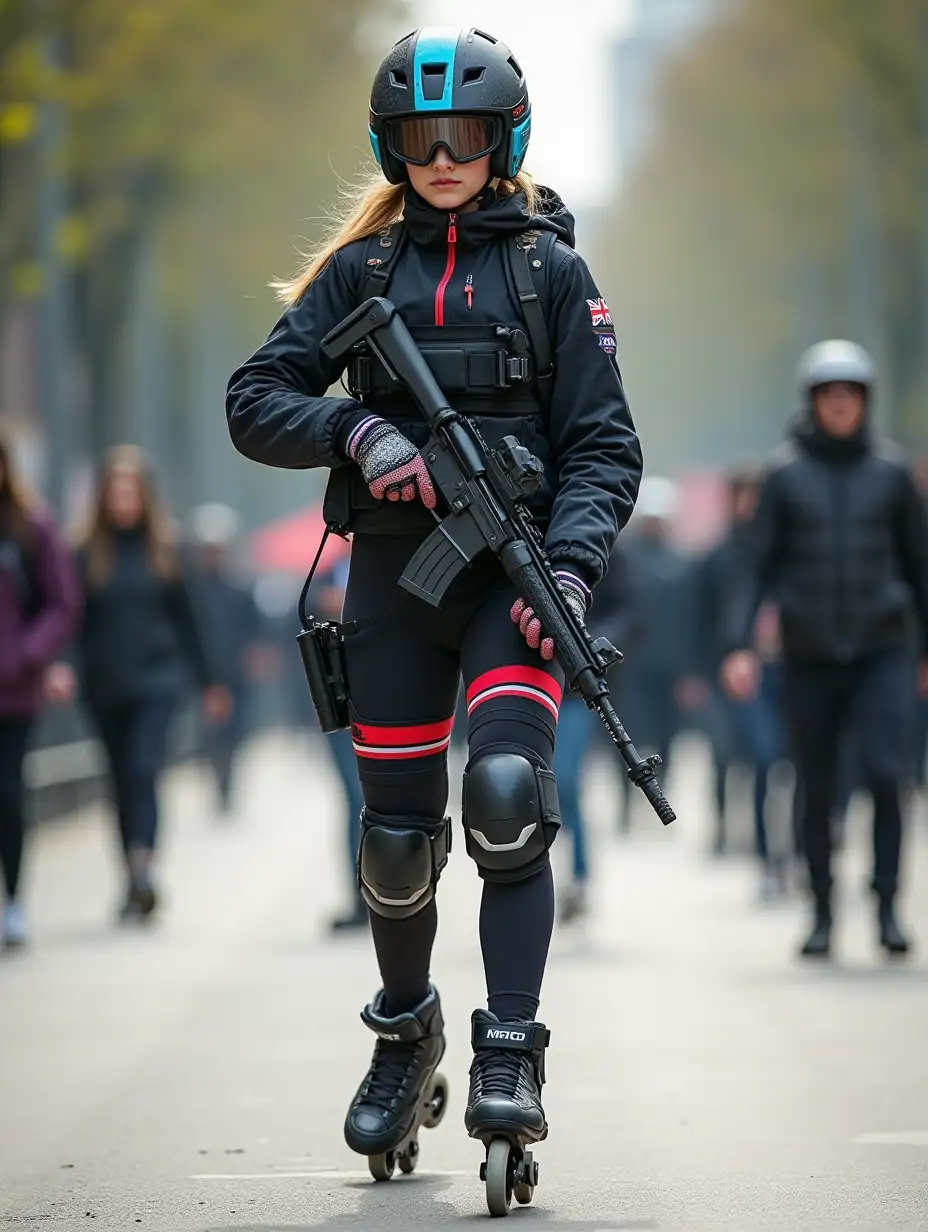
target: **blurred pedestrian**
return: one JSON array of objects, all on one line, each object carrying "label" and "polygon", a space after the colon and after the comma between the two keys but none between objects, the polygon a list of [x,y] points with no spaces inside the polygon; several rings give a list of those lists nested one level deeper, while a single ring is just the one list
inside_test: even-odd
[{"label": "blurred pedestrian", "polygon": [[25,830],[23,767],[30,732],[43,702],[43,675],[73,631],[79,609],[78,589],[72,563],[50,517],[17,475],[11,440],[0,433],[0,864],[3,874],[4,894],[0,941],[7,947],[22,946],[28,939],[27,925],[19,894]]},{"label": "blurred pedestrian", "polygon": [[[680,500],[678,486],[667,478],[647,476],[642,480],[633,520],[622,541],[631,587],[636,597],[638,633],[633,654],[622,666],[618,675],[624,723],[634,733],[637,748],[659,754],[663,764],[662,779],[669,773],[671,744],[681,725],[681,698],[691,668],[692,618],[692,572],[690,563],[671,541]],[[631,783],[623,777],[623,808],[620,825],[629,828]]]},{"label": "blurred pedestrian", "polygon": [[[345,806],[343,830],[343,846],[347,859],[346,869],[352,890],[350,906],[347,911],[334,917],[330,923],[330,931],[334,933],[366,929],[369,923],[368,912],[359,887],[357,866],[358,854],[361,837],[361,819],[364,803],[351,734],[347,729],[330,733],[323,742],[326,751],[330,756],[343,790]],[[349,558],[345,557],[314,582],[309,598],[314,611],[321,619],[337,621],[341,619],[350,565]]]},{"label": "blurred pedestrian", "polygon": [[[571,840],[572,856],[571,877],[558,897],[558,918],[563,925],[585,915],[588,907],[587,890],[590,871],[586,822],[581,803],[582,783],[598,721],[596,714],[575,696],[567,695],[562,704],[558,721],[554,761],[562,823]],[[608,570],[595,591],[587,622],[588,629],[594,638],[605,637],[617,648],[627,648],[637,629],[635,599],[627,562],[621,549],[617,547],[611,555]],[[622,672],[622,666],[613,668],[615,678]]]},{"label": "blurred pedestrian", "polygon": [[[119,916],[126,921],[146,918],[156,909],[157,897],[152,871],[158,836],[157,778],[166,764],[169,723],[192,677],[201,688],[204,713],[209,721],[225,721],[231,707],[228,693],[220,684],[204,647],[214,630],[201,631],[194,616],[173,525],[158,499],[153,472],[143,453],[132,445],[112,449],[103,466],[89,523],[79,542],[77,560],[84,597],[84,615],[78,632],[76,652],[82,698],[94,719],[109,762],[126,876],[126,892]],[[61,694],[70,687],[65,673],[55,685]]]},{"label": "blurred pedestrian", "polygon": [[[874,866],[872,886],[878,901],[878,941],[889,954],[905,954],[910,946],[896,919],[902,823],[899,790],[911,771],[915,688],[910,626],[912,605],[916,608],[924,646],[928,648],[928,516],[906,461],[896,448],[874,441],[869,416],[874,383],[873,361],[859,346],[839,339],[812,346],[799,363],[799,382],[805,410],[768,471],[752,530],[751,549],[731,613],[730,652],[723,665],[723,678],[733,697],[746,698],[757,693],[762,665],[750,645],[754,617],[763,595],[775,597],[780,609],[784,653],[786,710],[803,793],[803,837],[815,910],[814,925],[800,952],[805,956],[827,956],[830,951],[832,924],[831,815],[841,742],[849,726],[859,731],[860,776],[874,800]],[[922,686],[928,686],[928,666],[923,662],[919,673]]]},{"label": "blurred pedestrian", "polygon": [[221,813],[228,814],[232,806],[233,773],[237,754],[248,733],[250,697],[253,685],[271,672],[277,657],[248,582],[234,575],[233,558],[240,524],[236,512],[228,505],[210,502],[197,507],[191,518],[191,537],[195,553],[192,592],[200,625],[209,629],[211,659],[220,681],[229,693],[231,705],[226,718],[204,716],[203,749],[214,774]]},{"label": "blurred pedestrian", "polygon": [[[928,785],[928,692],[924,692],[918,702],[918,715],[915,744],[915,773],[917,785],[924,790]],[[916,461],[915,472],[916,481],[927,509],[928,507],[928,455],[923,455]]]},{"label": "blurred pedestrian", "polygon": [[[698,673],[709,691],[705,720],[713,751],[716,823],[713,847],[717,855],[725,850],[727,835],[728,772],[732,765],[742,761],[753,774],[754,849],[761,865],[761,898],[768,898],[785,889],[785,860],[787,845],[781,837],[786,827],[781,825],[775,837],[768,833],[768,791],[772,772],[786,757],[786,738],[781,719],[782,683],[777,614],[769,604],[762,606],[752,634],[752,644],[764,665],[758,690],[751,698],[733,700],[721,686],[720,672],[725,653],[725,624],[732,591],[738,586],[750,547],[750,530],[760,491],[762,475],[756,468],[736,469],[728,479],[729,531],[696,566],[695,641]],[[783,765],[784,773],[777,776],[785,785],[792,777],[789,765]]]}]

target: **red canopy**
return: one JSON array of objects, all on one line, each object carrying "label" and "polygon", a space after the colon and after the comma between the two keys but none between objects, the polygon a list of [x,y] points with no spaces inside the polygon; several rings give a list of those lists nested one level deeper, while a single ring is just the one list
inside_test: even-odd
[{"label": "red canopy", "polygon": [[[250,540],[251,559],[259,570],[306,573],[311,565],[325,529],[321,506],[317,504],[305,510],[272,523],[253,534]],[[330,568],[350,552],[349,543],[335,534],[329,536],[319,566],[323,570]]]}]

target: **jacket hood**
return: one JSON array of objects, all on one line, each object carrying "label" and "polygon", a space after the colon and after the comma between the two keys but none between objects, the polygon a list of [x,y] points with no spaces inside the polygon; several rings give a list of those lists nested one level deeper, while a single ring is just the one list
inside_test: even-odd
[{"label": "jacket hood", "polygon": [[[520,234],[529,230],[544,230],[552,232],[571,249],[575,247],[575,219],[556,192],[539,185],[540,211],[532,216],[527,212],[525,194],[521,192],[499,198],[491,188],[480,194],[478,210],[458,215],[456,221],[458,243],[468,247],[477,247],[509,235]],[[434,209],[409,187],[405,194],[404,217],[410,236],[415,243],[425,247],[443,247],[447,242],[448,212]]]}]

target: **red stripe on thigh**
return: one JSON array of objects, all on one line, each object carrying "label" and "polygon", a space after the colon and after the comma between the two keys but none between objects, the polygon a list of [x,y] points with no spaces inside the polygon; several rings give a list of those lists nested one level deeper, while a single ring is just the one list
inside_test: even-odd
[{"label": "red stripe on thigh", "polygon": [[466,699],[469,705],[477,695],[491,688],[526,686],[542,691],[548,696],[557,708],[561,702],[563,690],[557,679],[543,669],[518,665],[511,665],[492,669],[479,675],[468,687],[466,693]]},{"label": "red stripe on thigh", "polygon": [[353,746],[357,756],[379,760],[405,760],[442,753],[447,749],[454,719],[453,714],[445,719],[425,724],[403,725],[375,724],[364,722],[353,722],[351,730]]}]

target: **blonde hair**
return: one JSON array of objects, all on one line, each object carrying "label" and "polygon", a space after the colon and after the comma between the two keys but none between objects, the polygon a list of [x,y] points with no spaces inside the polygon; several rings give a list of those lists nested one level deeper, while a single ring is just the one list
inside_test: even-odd
[{"label": "blonde hair", "polygon": [[[270,284],[282,302],[290,306],[300,300],[316,277],[320,275],[336,252],[355,241],[382,232],[401,219],[406,183],[395,185],[385,181],[378,170],[344,192],[341,207],[331,211],[329,228],[318,247],[304,254],[304,265],[291,279],[275,280]],[[541,194],[531,175],[521,170],[514,178],[491,181],[498,198],[524,192],[526,199],[526,218],[536,214],[541,203]]]},{"label": "blonde hair", "polygon": [[99,475],[90,516],[87,524],[77,536],[77,545],[86,552],[87,578],[91,586],[102,586],[110,575],[114,532],[107,508],[109,485],[116,473],[131,473],[139,483],[141,502],[140,525],[144,536],[147,555],[154,572],[166,582],[178,576],[177,539],[174,524],[160,500],[152,466],[145,452],[135,445],[117,445],[107,453]]}]

